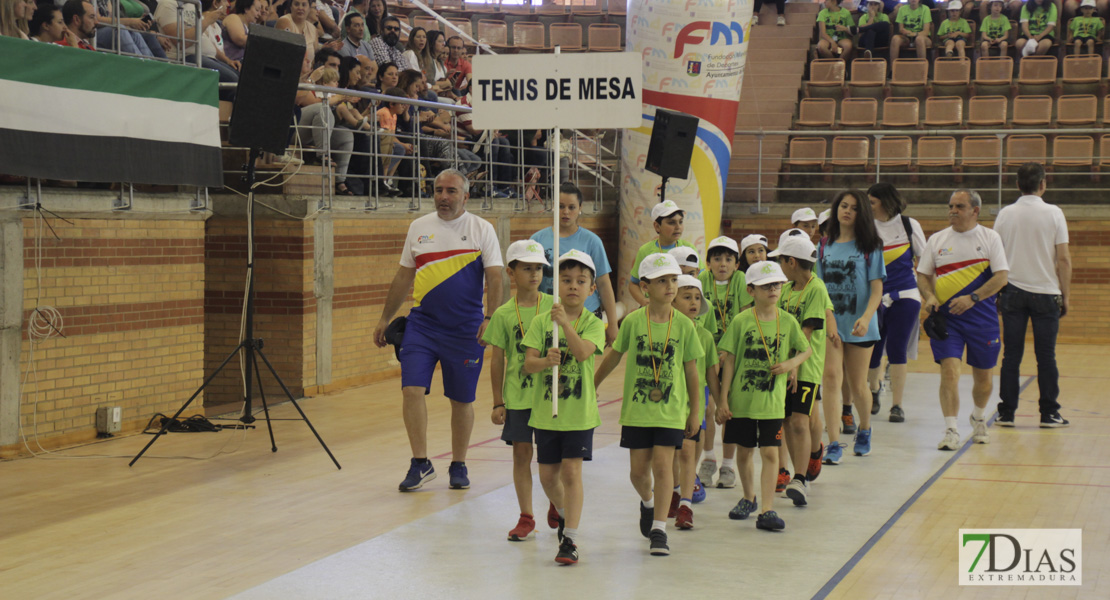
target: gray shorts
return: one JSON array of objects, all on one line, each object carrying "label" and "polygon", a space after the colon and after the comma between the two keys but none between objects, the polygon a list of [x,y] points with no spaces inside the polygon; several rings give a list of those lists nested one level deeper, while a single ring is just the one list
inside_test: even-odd
[{"label": "gray shorts", "polygon": [[528,425],[530,419],[531,409],[506,409],[506,416],[501,439],[510,445],[517,442],[532,444],[534,440],[534,429]]}]

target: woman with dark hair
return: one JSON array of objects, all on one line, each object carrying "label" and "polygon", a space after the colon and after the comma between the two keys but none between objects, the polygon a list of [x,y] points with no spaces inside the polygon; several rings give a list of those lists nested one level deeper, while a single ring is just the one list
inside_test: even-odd
[{"label": "woman with dark hair", "polygon": [[390,14],[387,6],[384,0],[370,0],[367,15],[365,15],[365,25],[366,39],[380,35],[381,20]]},{"label": "woman with dark hair", "polygon": [[[373,124],[356,108],[360,98],[348,96],[337,102],[334,107],[335,127],[332,138],[333,148],[351,148],[351,153],[338,152],[332,155],[336,163],[335,186],[335,194],[344,196],[362,195],[368,191],[368,181],[364,178],[369,175],[370,159],[366,154],[370,152]],[[355,57],[341,57],[338,88],[356,89],[362,78],[362,66]]]},{"label": "woman with dark hair", "polygon": [[231,13],[226,16],[222,22],[224,33],[224,53],[232,61],[242,61],[248,36],[249,26],[257,22],[262,10],[262,0],[235,0]]},{"label": "woman with dark hair", "polygon": [[52,43],[65,39],[66,29],[61,9],[51,4],[37,7],[29,22],[30,39],[47,43]]},{"label": "woman with dark hair", "polygon": [[823,381],[824,405],[830,442],[824,464],[839,464],[845,445],[838,441],[837,409],[841,407],[840,399],[842,376],[860,417],[853,450],[857,456],[865,456],[871,452],[870,396],[867,392],[867,372],[872,350],[879,338],[877,311],[881,300],[885,270],[882,254],[882,240],[875,226],[870,203],[864,193],[858,190],[848,190],[838,193],[832,203],[832,215],[827,223],[828,235],[819,242],[816,273],[825,283],[831,299],[838,333],[829,337]]},{"label": "woman with dark hair", "polygon": [[890,422],[903,422],[905,417],[901,406],[905,385],[908,357],[916,357],[916,336],[921,300],[917,287],[915,264],[925,245],[923,230],[917,221],[901,214],[907,206],[895,187],[888,183],[876,183],[868,189],[869,200],[874,216],[874,222],[883,244],[883,259],[886,269],[882,300],[877,313],[880,337],[872,353],[868,378],[873,401],[871,414],[879,413],[879,379],[881,360],[885,350],[890,368],[892,403],[889,418]]},{"label": "woman with dark hair", "polygon": [[409,65],[418,65],[421,71],[427,74],[426,63],[427,50],[429,37],[426,29],[422,27],[413,27],[410,31],[403,56],[407,61]]}]

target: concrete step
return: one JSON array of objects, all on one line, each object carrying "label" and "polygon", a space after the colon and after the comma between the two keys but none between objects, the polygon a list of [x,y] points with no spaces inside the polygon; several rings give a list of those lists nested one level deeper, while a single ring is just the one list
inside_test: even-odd
[{"label": "concrete step", "polygon": [[792,49],[749,49],[747,60],[747,64],[759,62],[790,61],[788,62],[803,64],[808,52],[808,47],[799,47]]},{"label": "concrete step", "polygon": [[782,130],[789,129],[792,123],[792,114],[786,113],[754,113],[744,112],[738,113],[735,127],[737,130],[750,129],[775,129]]},{"label": "concrete step", "polygon": [[752,43],[761,40],[772,38],[808,39],[812,37],[815,18],[809,15],[787,14],[787,26],[775,26],[776,16],[773,10],[769,13],[761,15],[761,24],[751,29],[751,37]]},{"label": "concrete step", "polygon": [[782,77],[797,77],[799,81],[804,74],[806,65],[802,62],[792,61],[767,61],[763,62],[747,61],[745,67],[745,83],[755,77],[771,77],[775,78]]}]

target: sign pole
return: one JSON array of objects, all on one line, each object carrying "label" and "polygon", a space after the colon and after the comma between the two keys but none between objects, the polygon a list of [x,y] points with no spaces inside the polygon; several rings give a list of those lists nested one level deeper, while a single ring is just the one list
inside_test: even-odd
[{"label": "sign pole", "polygon": [[[554,301],[559,303],[559,268],[558,261],[560,254],[560,245],[559,198],[558,193],[560,178],[560,163],[561,129],[557,123],[553,130],[553,164],[551,186],[553,225],[553,275],[552,280]],[[558,387],[559,365],[552,367],[552,418],[558,418]],[[553,347],[558,347],[558,325],[553,322]],[[557,57],[561,52],[561,46],[557,45],[554,48],[554,53]]]}]

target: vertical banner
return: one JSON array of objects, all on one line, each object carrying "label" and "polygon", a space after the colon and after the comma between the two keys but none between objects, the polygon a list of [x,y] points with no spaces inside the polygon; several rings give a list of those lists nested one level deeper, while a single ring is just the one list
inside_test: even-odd
[{"label": "vertical banner", "polygon": [[[665,198],[677,202],[685,211],[685,228],[681,238],[694,244],[703,255],[708,241],[718,235],[748,42],[753,0],[629,0],[626,27],[627,49],[640,55],[643,61],[643,120],[641,126],[623,132],[619,259],[617,273],[618,299],[626,298],[631,264],[640,246],[656,237],[650,217],[651,207],[659,201],[660,177],[644,169],[656,107],[687,113],[700,119],[688,180],[669,179]],[[625,305],[635,306],[630,299]]]}]

